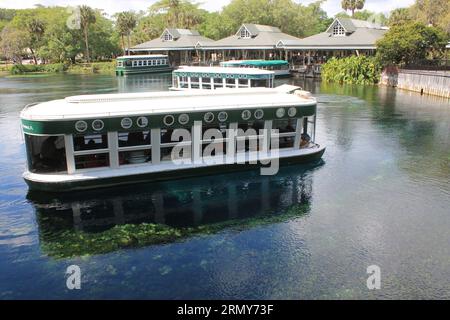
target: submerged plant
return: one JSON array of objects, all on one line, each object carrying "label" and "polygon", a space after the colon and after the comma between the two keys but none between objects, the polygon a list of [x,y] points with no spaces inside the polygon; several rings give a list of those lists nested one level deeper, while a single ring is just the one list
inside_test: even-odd
[{"label": "submerged plant", "polygon": [[238,231],[246,230],[252,228],[287,221],[293,218],[299,217],[309,212],[309,204],[301,204],[292,207],[285,212],[280,214],[268,214],[256,217],[243,219],[229,220],[217,223],[201,225],[193,227],[177,228],[159,224],[152,224],[148,223],[136,224],[117,225],[110,229],[99,233],[90,233],[81,231],[67,230],[51,237],[48,233],[43,232],[41,238],[42,251],[50,256],[58,259],[97,254],[102,254],[121,249],[142,247],[145,246],[165,243],[169,243],[182,240],[192,236],[208,235],[216,233],[226,229]]}]

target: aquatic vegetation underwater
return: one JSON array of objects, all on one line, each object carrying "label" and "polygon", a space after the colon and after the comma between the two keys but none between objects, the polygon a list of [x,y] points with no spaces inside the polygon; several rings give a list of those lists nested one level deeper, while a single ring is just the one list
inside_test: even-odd
[{"label": "aquatic vegetation underwater", "polygon": [[[135,248],[152,245],[181,241],[190,237],[199,236],[204,236],[217,233],[227,229],[238,232],[240,231],[276,223],[285,222],[302,216],[308,213],[310,209],[310,204],[299,204],[293,206],[284,212],[277,214],[267,214],[260,216],[241,219],[236,219],[228,220],[216,223],[207,224],[191,227],[173,227],[162,224],[148,223],[117,225],[105,231],[99,232],[90,232],[70,230],[66,230],[52,235],[45,232],[41,233],[41,247],[43,252],[52,257],[57,259],[108,253],[117,250],[128,248]],[[44,224],[56,222],[50,218],[40,215],[38,218],[42,227]]]}]

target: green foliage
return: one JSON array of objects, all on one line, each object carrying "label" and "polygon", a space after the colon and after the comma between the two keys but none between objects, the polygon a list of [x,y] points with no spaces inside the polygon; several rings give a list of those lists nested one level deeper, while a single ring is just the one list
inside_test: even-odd
[{"label": "green foliage", "polygon": [[323,1],[315,1],[306,6],[290,0],[275,0],[271,1],[265,0],[232,0],[229,5],[224,8],[221,14],[224,24],[228,25],[224,28],[229,31],[228,35],[232,34],[244,23],[254,23],[274,26],[278,27],[284,32],[299,37],[309,36],[326,30],[331,21],[327,16],[325,11],[321,7]]},{"label": "green foliage", "polygon": [[335,82],[343,84],[360,84],[364,85],[375,84],[379,82],[381,71],[381,67],[373,57],[359,56],[351,56],[346,58],[332,58],[322,66],[322,80],[329,82]]},{"label": "green foliage", "polygon": [[388,25],[393,26],[399,25],[407,23],[418,22],[428,26],[428,25],[433,26],[447,33],[447,37],[450,37],[450,1],[446,0],[416,0],[412,6],[405,8],[399,8],[392,11],[389,18]]},{"label": "green foliage", "polygon": [[115,74],[116,62],[114,59],[113,61],[107,62],[97,62],[80,64],[76,64],[70,65],[70,66],[67,71],[68,73],[75,74],[90,74],[94,73],[107,74]]},{"label": "green foliage", "polygon": [[125,46],[123,38],[126,36],[127,38],[127,43],[129,48],[131,46],[130,37],[131,34],[134,28],[136,27],[137,23],[137,17],[135,13],[130,11],[127,12],[121,12],[116,15],[116,23],[115,28],[116,26],[117,31],[120,35],[122,40],[122,48],[125,52]]},{"label": "green foliage", "polygon": [[352,13],[352,17],[354,17],[356,9],[357,10],[362,10],[364,6],[365,2],[365,0],[342,0],[341,2],[341,6],[344,10],[353,12]]},{"label": "green foliage", "polygon": [[67,70],[68,66],[62,63],[55,63],[57,64],[35,65],[28,65],[16,64],[11,67],[10,72],[11,74],[15,75],[29,73],[58,73],[63,72]]},{"label": "green foliage", "polygon": [[[310,209],[309,205],[295,205],[282,214],[267,214],[253,218],[239,219],[191,227],[182,227],[178,228],[160,224],[152,224],[144,223],[136,225],[132,224],[116,226],[106,231],[95,233],[79,232],[71,230],[67,230],[53,237],[42,239],[42,248],[45,253],[55,258],[68,258],[72,257],[106,253],[121,249],[141,247],[145,246],[178,241],[195,236],[202,236],[216,233],[227,229],[231,229],[237,231],[248,230],[248,229],[287,221],[301,216],[308,213]],[[40,217],[40,224],[49,224],[53,221],[45,221]]]},{"label": "green foliage", "polygon": [[443,54],[447,41],[445,34],[440,30],[434,27],[429,27],[417,22],[404,23],[406,24],[395,25],[386,33],[384,37],[377,42],[377,60],[384,66],[393,64],[401,66],[407,64],[412,64],[421,60],[428,58],[438,57]]},{"label": "green foliage", "polygon": [[[361,10],[363,11],[359,11],[355,12],[353,17],[355,19],[367,21],[374,23],[376,23],[382,25],[387,25],[388,23],[388,18],[382,13],[376,13],[372,11],[366,10]],[[334,16],[337,18],[341,17],[344,18],[352,18],[352,17],[345,12],[341,12],[337,14]]]}]

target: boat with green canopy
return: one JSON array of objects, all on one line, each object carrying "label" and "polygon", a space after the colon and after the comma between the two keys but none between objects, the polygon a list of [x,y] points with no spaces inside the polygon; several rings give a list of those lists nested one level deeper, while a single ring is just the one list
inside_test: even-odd
[{"label": "boat with green canopy", "polygon": [[116,62],[116,75],[120,76],[132,74],[153,73],[159,73],[170,72],[173,70],[170,64],[169,57],[166,55],[130,55],[124,56],[117,57]]},{"label": "boat with green canopy", "polygon": [[315,142],[316,100],[298,87],[286,85],[275,88],[171,91],[160,92],[92,95],[68,97],[64,99],[29,105],[20,113],[25,140],[28,166],[23,176],[30,189],[58,192],[180,178],[254,168],[260,168],[262,174],[274,174],[278,171],[263,173],[265,169],[276,169],[277,164],[315,161],[321,158],[326,148]]},{"label": "boat with green canopy", "polygon": [[257,68],[262,70],[266,70],[273,71],[276,77],[290,76],[290,67],[288,61],[282,60],[229,60],[231,61],[226,61],[219,63],[223,67],[246,68]]},{"label": "boat with green canopy", "polygon": [[190,66],[182,66],[173,72],[172,79],[172,86],[170,90],[206,89],[211,90],[227,88],[247,88],[262,87],[273,88],[274,84],[274,77],[275,73],[272,71],[249,68],[205,67]]}]

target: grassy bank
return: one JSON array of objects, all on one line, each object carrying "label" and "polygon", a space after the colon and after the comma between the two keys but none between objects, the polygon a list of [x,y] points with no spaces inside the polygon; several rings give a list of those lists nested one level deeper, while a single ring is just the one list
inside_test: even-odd
[{"label": "grassy bank", "polygon": [[45,73],[47,74],[56,73],[83,74],[114,74],[115,70],[115,60],[110,62],[97,62],[86,64],[67,64],[61,63],[38,65],[8,65],[0,64],[0,73],[7,75],[21,75]]}]

